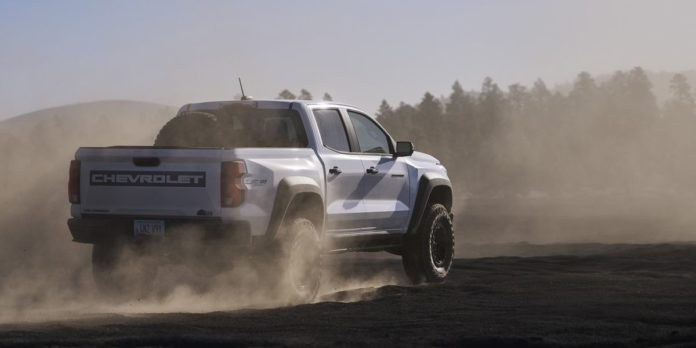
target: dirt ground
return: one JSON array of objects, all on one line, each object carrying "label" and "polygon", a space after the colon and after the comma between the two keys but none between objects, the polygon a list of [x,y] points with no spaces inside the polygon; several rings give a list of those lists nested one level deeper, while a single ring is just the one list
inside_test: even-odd
[{"label": "dirt ground", "polygon": [[[0,345],[69,347],[86,346],[305,346],[573,346],[696,346],[696,244],[648,245],[614,245],[538,246],[523,253],[549,256],[473,258],[457,259],[446,283],[433,286],[392,285],[326,293],[319,303],[274,309],[246,309],[228,312],[148,314],[129,315],[108,313],[83,315],[76,319],[35,323],[0,324]],[[367,256],[336,256],[329,262],[334,271],[334,277],[364,275],[366,280],[375,272],[393,275],[401,284],[402,271],[398,258]],[[570,249],[574,255],[553,255]]]}]

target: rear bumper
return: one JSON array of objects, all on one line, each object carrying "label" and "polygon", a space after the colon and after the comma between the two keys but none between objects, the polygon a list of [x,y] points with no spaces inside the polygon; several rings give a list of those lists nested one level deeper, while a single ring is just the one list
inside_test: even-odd
[{"label": "rear bumper", "polygon": [[[217,240],[222,239],[234,241],[236,245],[242,246],[251,244],[250,224],[243,221],[225,222],[215,219],[186,219],[156,218],[165,222],[165,235],[161,237],[149,237],[154,238],[174,239],[196,233],[204,240]],[[143,237],[136,237],[133,230],[134,220],[153,219],[145,217],[84,217],[82,218],[70,218],[67,222],[74,242],[92,244],[105,241],[111,241],[115,239],[148,239]]]}]

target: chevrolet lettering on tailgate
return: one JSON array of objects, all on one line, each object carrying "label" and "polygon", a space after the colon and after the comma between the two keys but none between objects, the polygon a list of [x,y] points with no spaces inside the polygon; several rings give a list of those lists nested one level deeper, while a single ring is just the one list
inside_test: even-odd
[{"label": "chevrolet lettering on tailgate", "polygon": [[96,171],[90,171],[90,184],[97,186],[167,186],[190,187],[205,187],[206,181],[206,172],[165,172],[143,171]]}]

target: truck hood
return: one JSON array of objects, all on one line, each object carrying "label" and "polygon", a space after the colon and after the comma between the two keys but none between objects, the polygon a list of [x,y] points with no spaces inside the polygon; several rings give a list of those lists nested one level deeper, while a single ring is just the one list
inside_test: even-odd
[{"label": "truck hood", "polygon": [[433,164],[439,164],[440,162],[438,159],[428,154],[422,152],[416,151],[414,151],[412,155],[412,160],[420,162],[425,162]]}]

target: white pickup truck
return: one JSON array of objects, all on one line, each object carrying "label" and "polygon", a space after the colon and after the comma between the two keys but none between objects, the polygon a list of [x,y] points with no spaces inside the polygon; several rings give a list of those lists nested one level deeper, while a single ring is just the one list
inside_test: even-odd
[{"label": "white pickup truck", "polygon": [[412,142],[395,141],[374,119],[355,107],[331,102],[263,100],[243,100],[187,104],[161,129],[153,146],[82,147],[78,149],[70,167],[69,196],[72,217],[67,222],[75,242],[93,244],[92,262],[95,281],[104,292],[118,292],[128,286],[115,270],[125,259],[122,250],[127,246],[147,251],[151,245],[166,245],[195,236],[202,245],[216,246],[229,258],[238,255],[261,255],[272,267],[266,267],[268,275],[300,301],[311,300],[317,293],[321,277],[319,267],[323,253],[346,251],[387,251],[402,256],[405,272],[414,283],[444,281],[453,261],[452,188],[445,169],[434,157],[414,151]]}]

